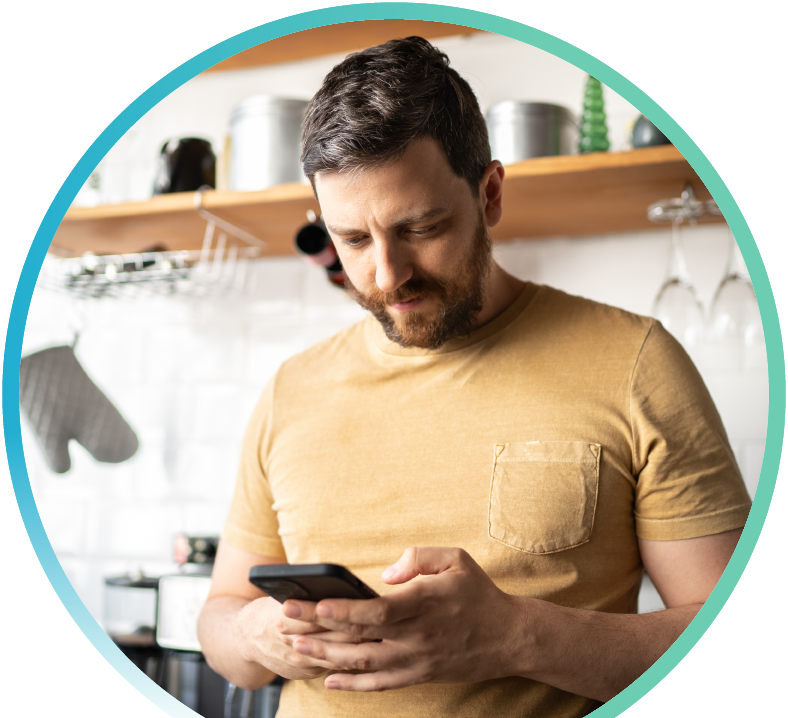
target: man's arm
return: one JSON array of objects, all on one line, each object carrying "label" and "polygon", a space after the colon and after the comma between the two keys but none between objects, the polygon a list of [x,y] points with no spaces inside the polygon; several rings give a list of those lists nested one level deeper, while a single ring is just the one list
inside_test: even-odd
[{"label": "man's arm", "polygon": [[741,529],[715,535],[678,541],[639,541],[644,565],[667,607],[664,611],[638,615],[605,613],[569,608],[532,598],[511,596],[500,591],[472,558],[459,549],[411,549],[383,576],[387,583],[408,585],[384,597],[367,601],[329,600],[317,604],[295,601],[285,603],[284,615],[381,642],[350,645],[323,642],[318,635],[294,637],[293,647],[300,653],[341,666],[345,670],[362,670],[360,674],[334,673],[326,679],[326,687],[347,690],[382,690],[427,682],[470,682],[515,675],[531,678],[576,694],[604,701],[610,699],[634,681],[661,656],[687,626],[715,586],[737,543]]},{"label": "man's arm", "polygon": [[528,621],[533,630],[525,634],[539,637],[537,643],[541,647],[528,658],[522,673],[565,690],[603,701],[610,699],[643,674],[672,644],[686,628],[703,605],[722,574],[737,544],[741,529],[705,537],[672,541],[638,540],[645,568],[666,605],[666,610],[637,615],[612,614],[563,608],[540,602]]}]

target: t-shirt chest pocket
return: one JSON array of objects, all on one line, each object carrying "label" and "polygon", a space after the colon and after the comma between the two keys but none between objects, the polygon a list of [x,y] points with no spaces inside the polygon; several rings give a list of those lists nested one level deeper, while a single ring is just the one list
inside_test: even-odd
[{"label": "t-shirt chest pocket", "polygon": [[591,538],[597,498],[601,445],[586,442],[562,441],[535,441],[496,445],[490,493],[488,531],[490,537],[520,551],[535,554],[547,554],[579,546]]}]

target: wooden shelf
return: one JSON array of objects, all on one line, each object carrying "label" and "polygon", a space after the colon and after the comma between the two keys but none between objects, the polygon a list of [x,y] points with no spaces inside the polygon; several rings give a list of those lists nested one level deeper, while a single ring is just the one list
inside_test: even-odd
[{"label": "wooden shelf", "polygon": [[647,206],[662,199],[679,197],[686,184],[691,184],[698,200],[708,200],[711,195],[690,165],[672,145],[667,145],[624,152],[538,158],[507,167],[504,188],[504,209],[502,222],[491,231],[494,240],[525,238],[592,235],[653,229],[658,226],[647,219]]},{"label": "wooden shelf", "polygon": [[[155,197],[145,202],[69,209],[53,240],[52,247],[63,252],[80,255],[89,250],[97,254],[125,254],[143,251],[155,247],[174,251],[200,249],[207,222],[196,213],[193,193],[177,193]],[[209,191],[203,192],[202,205],[208,211],[268,243],[265,254],[272,256],[293,254],[293,238],[297,229],[307,221],[307,210],[320,211],[308,184],[295,183],[282,185],[257,192]]]},{"label": "wooden shelf", "polygon": [[[495,241],[523,238],[596,235],[656,228],[646,217],[647,206],[657,200],[678,197],[688,181],[701,201],[711,197],[693,169],[672,145],[623,152],[538,158],[506,167],[503,221],[491,231]],[[134,253],[158,246],[173,250],[201,248],[206,222],[195,211],[193,193],[158,196],[146,202],[69,209],[51,244],[56,251],[80,255],[88,250],[98,254]],[[293,237],[298,228],[305,223],[307,210],[320,211],[309,185],[294,183],[253,192],[209,191],[203,194],[204,208],[268,243],[266,256],[293,255]]]},{"label": "wooden shelf", "polygon": [[313,57],[343,52],[348,53],[380,44],[392,39],[417,35],[428,39],[481,32],[475,29],[457,25],[426,21],[404,20],[368,20],[364,21],[344,23],[315,28],[284,36],[253,47],[227,59],[210,68],[206,72],[235,70],[264,65],[297,61]]}]

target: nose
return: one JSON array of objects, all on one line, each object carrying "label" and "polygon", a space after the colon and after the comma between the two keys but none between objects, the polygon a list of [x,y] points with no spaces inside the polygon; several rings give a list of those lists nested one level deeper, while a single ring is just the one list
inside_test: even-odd
[{"label": "nose", "polygon": [[376,272],[375,277],[378,288],[385,293],[394,292],[413,276],[413,268],[406,250],[399,242],[382,239],[375,242],[375,250]]}]

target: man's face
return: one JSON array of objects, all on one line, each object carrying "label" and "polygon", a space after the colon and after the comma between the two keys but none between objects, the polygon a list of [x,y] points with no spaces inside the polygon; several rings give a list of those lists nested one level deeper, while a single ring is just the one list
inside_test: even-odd
[{"label": "man's face", "polygon": [[346,286],[351,295],[380,321],[389,338],[404,346],[436,348],[452,338],[468,335],[485,301],[485,288],[491,262],[491,245],[481,201],[464,180],[455,175],[438,145],[433,140],[419,140],[411,145],[399,160],[355,173],[318,173],[315,182],[324,221],[334,242],[346,274]]}]

